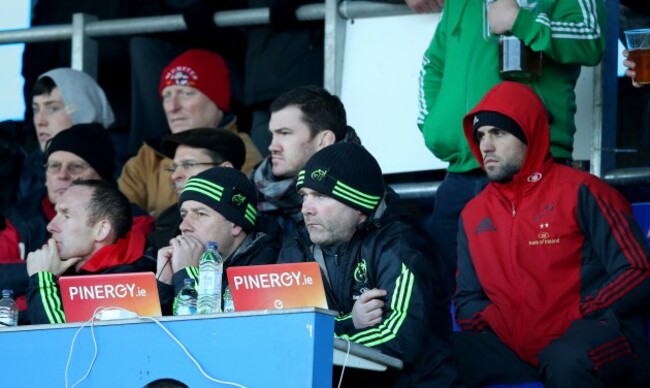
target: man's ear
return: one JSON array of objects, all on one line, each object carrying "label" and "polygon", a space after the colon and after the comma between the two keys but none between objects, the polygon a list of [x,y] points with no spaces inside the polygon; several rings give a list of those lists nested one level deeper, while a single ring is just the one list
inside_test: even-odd
[{"label": "man's ear", "polygon": [[231,234],[233,237],[237,237],[243,233],[244,231],[242,227],[233,223]]},{"label": "man's ear", "polygon": [[320,132],[317,136],[318,136],[318,140],[317,144],[319,150],[335,143],[336,141],[336,137],[333,131],[329,130],[325,130]]},{"label": "man's ear", "polygon": [[359,220],[359,224],[364,222],[368,219],[368,215],[365,214],[365,213],[358,211]]},{"label": "man's ear", "polygon": [[100,220],[95,224],[94,229],[94,237],[97,242],[103,242],[107,240],[111,236],[112,232],[112,226],[109,220]]}]

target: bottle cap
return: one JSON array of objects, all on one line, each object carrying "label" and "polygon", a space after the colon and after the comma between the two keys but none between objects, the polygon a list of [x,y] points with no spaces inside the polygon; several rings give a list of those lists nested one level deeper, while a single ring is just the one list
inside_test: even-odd
[{"label": "bottle cap", "polygon": [[209,249],[214,249],[216,250],[218,245],[217,242],[213,241],[209,241],[206,243],[206,247]]}]

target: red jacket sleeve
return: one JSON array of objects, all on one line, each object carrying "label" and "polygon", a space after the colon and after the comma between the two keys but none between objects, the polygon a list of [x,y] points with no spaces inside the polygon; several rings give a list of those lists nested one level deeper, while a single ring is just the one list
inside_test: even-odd
[{"label": "red jacket sleeve", "polygon": [[19,246],[20,238],[16,229],[7,218],[6,220],[5,218],[6,226],[0,233],[0,264],[20,263],[23,262]]},{"label": "red jacket sleeve", "polygon": [[598,181],[593,181],[588,185],[582,185],[580,189],[577,215],[586,239],[584,250],[590,253],[602,266],[608,277],[604,283],[589,284],[585,282],[582,286],[586,295],[579,306],[583,316],[598,316],[608,309],[613,310],[619,316],[637,315],[643,312],[650,296],[650,250],[643,232],[634,218],[629,204],[618,191]]}]

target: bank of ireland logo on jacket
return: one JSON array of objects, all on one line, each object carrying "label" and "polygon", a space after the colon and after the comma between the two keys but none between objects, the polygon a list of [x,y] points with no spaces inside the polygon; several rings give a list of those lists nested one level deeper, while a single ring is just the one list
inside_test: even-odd
[{"label": "bank of ireland logo on jacket", "polygon": [[555,203],[546,203],[538,213],[534,216],[533,220],[538,226],[537,234],[533,239],[528,241],[529,246],[537,246],[559,244],[560,242],[560,238],[557,234],[553,232],[553,225],[552,221],[555,208]]}]

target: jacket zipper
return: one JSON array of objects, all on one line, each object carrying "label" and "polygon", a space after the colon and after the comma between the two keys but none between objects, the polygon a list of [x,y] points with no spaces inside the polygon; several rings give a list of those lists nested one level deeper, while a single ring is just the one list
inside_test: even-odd
[{"label": "jacket zipper", "polygon": [[[321,274],[323,281],[326,294],[335,306],[328,306],[333,310],[337,311],[340,315],[344,315],[344,313],[341,309],[337,300],[335,296],[334,290],[334,286]],[[299,232],[295,237],[296,241],[303,251],[308,253],[307,261],[317,262],[311,252],[310,245],[305,242]]]}]

